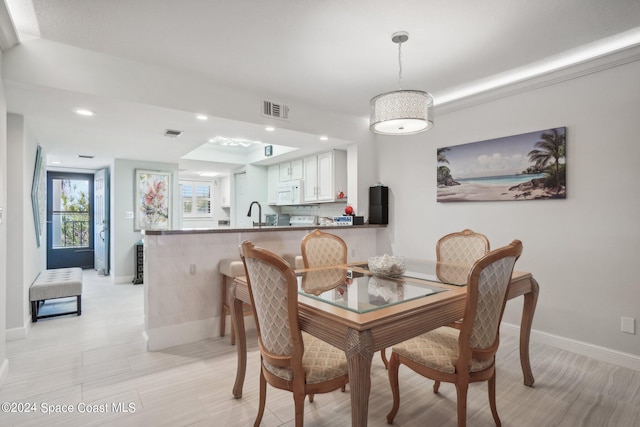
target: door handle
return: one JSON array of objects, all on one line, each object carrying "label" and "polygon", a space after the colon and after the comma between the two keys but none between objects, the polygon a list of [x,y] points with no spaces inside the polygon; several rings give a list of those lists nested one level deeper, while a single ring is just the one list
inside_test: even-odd
[{"label": "door handle", "polygon": [[75,250],[74,253],[92,252],[95,252],[91,249],[85,249],[81,250]]}]

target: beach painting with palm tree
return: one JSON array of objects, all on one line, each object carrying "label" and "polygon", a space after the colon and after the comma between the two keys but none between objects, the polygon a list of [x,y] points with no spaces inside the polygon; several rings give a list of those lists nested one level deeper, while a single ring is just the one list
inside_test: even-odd
[{"label": "beach painting with palm tree", "polygon": [[437,202],[519,200],[566,199],[566,127],[556,128],[437,149]]}]

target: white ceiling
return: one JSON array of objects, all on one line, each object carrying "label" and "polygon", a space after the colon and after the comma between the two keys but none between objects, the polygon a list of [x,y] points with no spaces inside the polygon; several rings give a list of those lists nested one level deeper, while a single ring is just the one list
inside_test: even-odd
[{"label": "white ceiling", "polygon": [[[463,90],[473,90],[474,84],[550,62],[625,33],[633,35],[631,44],[640,44],[640,0],[482,0],[391,0],[121,0],[5,0],[22,42],[35,37],[195,75],[227,87],[264,94],[355,117],[367,117],[370,97],[398,88],[398,47],[389,40],[393,31],[408,30],[411,39],[403,46],[403,88],[431,91],[437,107],[460,96]],[[174,161],[213,137],[211,129],[224,136],[254,138],[269,143],[294,146],[318,145],[318,135],[287,131],[265,135],[263,126],[214,117],[204,124],[193,121],[194,112],[152,105],[124,104],[108,97],[97,98],[41,86],[5,82],[8,110],[25,115],[36,137],[47,142],[49,161],[60,159],[68,166],[88,167],[73,157],[78,154],[95,154],[99,162],[107,158],[144,159],[152,146],[160,161]],[[170,141],[158,142],[158,122],[165,128],[184,130],[189,143],[178,146]],[[90,122],[71,115],[68,111],[90,99],[92,106],[101,110]],[[229,168],[223,164],[200,164],[184,168]],[[236,157],[217,156],[222,162],[243,163]],[[136,145],[119,135],[135,135]],[[336,146],[346,141],[333,141]]]}]

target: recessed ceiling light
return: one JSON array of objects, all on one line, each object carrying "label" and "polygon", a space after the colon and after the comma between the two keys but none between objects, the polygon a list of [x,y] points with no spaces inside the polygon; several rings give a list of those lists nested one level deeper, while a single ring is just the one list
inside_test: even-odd
[{"label": "recessed ceiling light", "polygon": [[275,127],[269,126],[265,128],[265,130],[270,132],[275,131]]},{"label": "recessed ceiling light", "polygon": [[84,116],[94,116],[95,114],[95,113],[89,110],[85,109],[76,109],[75,112],[76,114]]},{"label": "recessed ceiling light", "polygon": [[59,161],[52,161],[51,164],[54,165],[59,165],[62,163]]},{"label": "recessed ceiling light", "polygon": [[196,117],[199,121],[200,120],[204,121],[208,120],[208,116],[203,114],[200,114],[196,115]]},{"label": "recessed ceiling light", "polygon": [[199,175],[205,177],[214,177],[219,175],[219,173],[217,172],[203,171],[205,172],[200,172]]},{"label": "recessed ceiling light", "polygon": [[323,135],[318,138],[322,141],[327,141],[329,139],[328,136]]}]

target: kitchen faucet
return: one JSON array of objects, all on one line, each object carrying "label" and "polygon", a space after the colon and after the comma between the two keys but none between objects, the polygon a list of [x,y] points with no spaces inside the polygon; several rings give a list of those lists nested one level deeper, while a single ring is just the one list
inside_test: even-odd
[{"label": "kitchen faucet", "polygon": [[250,217],[252,216],[252,208],[254,204],[257,204],[258,206],[259,212],[258,227],[261,228],[262,222],[261,223],[262,213],[262,209],[260,203],[257,201],[252,201],[250,205],[249,210],[247,216]]}]

